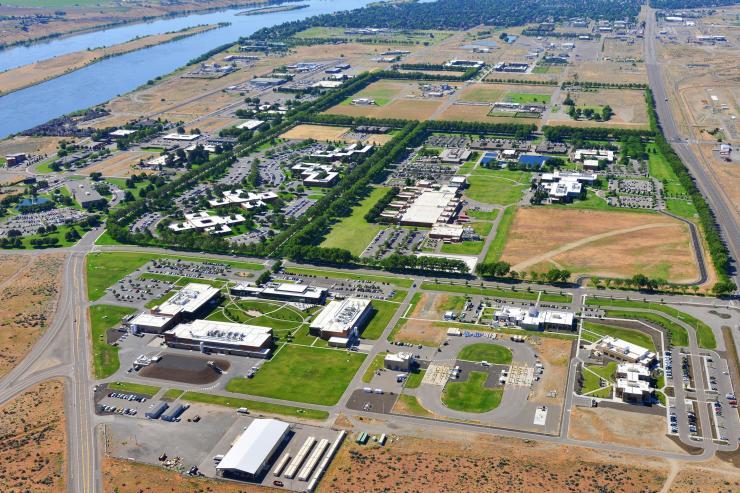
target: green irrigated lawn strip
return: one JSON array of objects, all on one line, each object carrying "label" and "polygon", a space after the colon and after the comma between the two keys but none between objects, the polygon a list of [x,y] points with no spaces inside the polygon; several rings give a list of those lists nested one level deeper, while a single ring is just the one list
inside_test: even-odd
[{"label": "green irrigated lawn strip", "polygon": [[312,275],[318,277],[324,277],[336,279],[359,280],[366,280],[376,282],[382,282],[395,285],[400,287],[407,288],[411,287],[413,283],[411,279],[400,277],[380,275],[356,273],[351,271],[340,271],[328,269],[323,269],[296,267],[288,267],[283,270],[288,274],[305,275]]},{"label": "green irrigated lawn strip", "polygon": [[106,334],[107,330],[114,327],[121,322],[126,315],[133,314],[136,310],[132,308],[109,305],[92,305],[89,311],[90,315],[93,351],[93,362],[95,375],[97,379],[107,378],[115,373],[119,369],[118,348],[107,344],[107,338]]},{"label": "green irrigated lawn strip", "polygon": [[594,297],[589,297],[586,302],[587,305],[596,305],[612,307],[635,308],[648,309],[662,312],[682,321],[691,326],[696,330],[699,346],[706,349],[716,349],[716,341],[712,329],[704,322],[696,318],[689,314],[667,305],[659,303],[644,302],[635,300],[622,300]]},{"label": "green irrigated lawn strip", "polygon": [[[459,293],[515,299],[536,300],[538,296],[537,291],[528,291],[522,290],[516,291],[494,288],[483,288],[472,285],[467,286],[461,285],[437,284],[430,282],[423,282],[420,289],[431,291],[439,291]],[[573,300],[570,295],[550,294],[543,293],[540,299],[542,301],[558,303],[569,303]]]},{"label": "green irrigated lawn strip", "polygon": [[400,304],[387,301],[373,300],[372,303],[373,311],[373,315],[369,322],[361,334],[362,339],[370,339],[374,340],[380,337],[395,313],[399,309]]},{"label": "green irrigated lawn strip", "polygon": [[317,420],[324,420],[328,418],[329,413],[325,411],[297,407],[278,404],[267,403],[259,401],[233,397],[217,395],[188,391],[183,394],[181,399],[185,401],[226,406],[234,408],[246,407],[252,412],[273,414]]},{"label": "green irrigated lawn strip", "polygon": [[299,402],[323,405],[335,405],[367,355],[360,353],[287,344],[278,350],[271,360],[262,366],[253,379],[237,377],[230,380],[225,387],[228,391]]},{"label": "green irrigated lawn strip", "polygon": [[377,370],[384,367],[384,360],[385,354],[377,354],[374,358],[362,377],[362,381],[365,383],[370,383]]},{"label": "green irrigated lawn strip", "polygon": [[381,225],[367,222],[364,217],[370,210],[386,193],[390,189],[387,187],[378,187],[373,189],[371,193],[352,209],[351,215],[343,218],[333,226],[330,232],[320,246],[328,248],[340,248],[348,250],[358,256],[362,253],[378,232],[382,229]]},{"label": "green irrigated lawn strip", "polygon": [[457,356],[458,359],[477,362],[480,361],[486,361],[492,364],[510,364],[512,360],[512,351],[505,347],[494,343],[478,343],[464,347]]},{"label": "green irrigated lawn strip", "polygon": [[509,231],[513,222],[516,211],[516,207],[507,207],[504,211],[497,228],[495,236],[490,245],[485,257],[485,262],[488,263],[498,261],[503,253],[508,236]]},{"label": "green irrigated lawn strip", "polygon": [[489,377],[488,373],[472,371],[468,376],[468,380],[461,382],[448,382],[443,390],[442,401],[447,407],[458,411],[480,413],[487,412],[495,408],[500,404],[503,393],[503,388],[488,389],[483,386]]},{"label": "green irrigated lawn strip", "polygon": [[683,327],[662,316],[656,314],[644,312],[638,312],[626,310],[605,310],[605,316],[613,318],[621,318],[637,320],[643,319],[661,326],[670,332],[672,344],[678,346],[688,346],[688,333]]},{"label": "green irrigated lawn strip", "polygon": [[153,386],[142,384],[126,382],[111,382],[106,385],[109,389],[146,395],[150,397],[155,395],[160,389],[160,387]]},{"label": "green irrigated lawn strip", "polygon": [[600,335],[607,335],[632,343],[650,350],[654,352],[656,351],[652,338],[643,332],[635,330],[607,325],[588,321],[584,321],[584,328]]}]

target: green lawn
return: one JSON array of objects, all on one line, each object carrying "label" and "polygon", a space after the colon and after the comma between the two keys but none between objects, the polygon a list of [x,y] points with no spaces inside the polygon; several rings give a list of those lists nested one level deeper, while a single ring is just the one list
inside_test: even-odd
[{"label": "green lawn", "polygon": [[678,199],[666,199],[667,210],[672,213],[690,220],[696,219],[697,213],[696,208],[690,200]]},{"label": "green lawn", "polygon": [[499,364],[506,365],[511,363],[512,359],[512,354],[511,350],[503,346],[493,343],[479,343],[466,346],[460,351],[457,357],[458,359],[477,362],[482,361],[486,361],[492,364]]},{"label": "green lawn", "polygon": [[[436,284],[432,282],[423,282],[420,288],[424,290],[451,292],[496,297],[516,299],[536,300],[538,295],[537,291],[528,291],[520,289],[515,291],[493,288],[482,288],[472,284],[468,286],[462,285]],[[544,294],[540,297],[541,301],[560,303],[570,303],[572,300],[570,295],[564,294]]]},{"label": "green lawn", "polygon": [[412,286],[413,281],[407,278],[381,275],[355,273],[351,271],[342,271],[327,269],[320,269],[296,267],[289,267],[284,269],[285,273],[300,275],[311,275],[319,277],[324,277],[336,279],[363,280],[393,284],[401,287],[408,288]]},{"label": "green lawn", "polygon": [[107,384],[107,387],[112,390],[119,390],[125,392],[129,392],[133,393],[142,394],[150,397],[155,395],[160,389],[160,387],[153,386],[142,384],[126,382],[112,382]]},{"label": "green lawn", "polygon": [[471,199],[484,204],[509,205],[517,203],[522,197],[523,191],[529,187],[529,185],[510,181],[492,174],[473,174],[468,177],[469,187],[464,194]]},{"label": "green lawn", "polygon": [[415,396],[403,394],[399,395],[399,403],[403,405],[408,413],[415,416],[432,416],[432,414],[423,407]]},{"label": "green lawn", "polygon": [[245,407],[249,409],[251,413],[263,413],[274,414],[317,420],[324,420],[328,418],[329,413],[325,411],[297,407],[278,404],[273,404],[252,400],[227,396],[222,396],[189,391],[182,394],[182,400],[186,401],[226,406],[235,408]]},{"label": "green lawn", "polygon": [[359,256],[376,235],[382,229],[382,225],[369,223],[363,218],[369,211],[386,193],[390,189],[387,187],[378,187],[373,189],[371,193],[352,209],[351,215],[341,219],[338,223],[334,224],[330,232],[320,246],[328,248],[342,248],[350,251],[355,255]]},{"label": "green lawn", "polygon": [[370,339],[374,340],[380,338],[383,332],[389,323],[394,314],[399,308],[400,304],[387,301],[373,300],[372,303],[373,311],[373,315],[370,321],[361,334],[362,339]]},{"label": "green lawn", "polygon": [[[689,314],[667,305],[659,303],[644,302],[635,300],[614,300],[606,298],[591,297],[586,300],[586,305],[599,305],[613,307],[649,309],[662,312],[682,321],[695,328],[697,335],[699,346],[708,349],[716,349],[716,341],[713,333],[710,327],[705,323]],[[681,327],[681,331],[686,332]],[[675,340],[673,344],[678,344]]]},{"label": "green lawn", "polygon": [[405,388],[411,389],[418,388],[421,384],[425,373],[425,369],[418,369],[410,373],[405,383]]},{"label": "green lawn", "polygon": [[272,359],[264,365],[253,379],[235,377],[228,382],[226,389],[229,391],[300,402],[334,406],[339,399],[365,358],[366,354],[335,350],[313,348],[288,344],[282,347]]},{"label": "green lawn", "polygon": [[496,235],[490,245],[485,257],[484,261],[488,263],[498,261],[503,253],[508,236],[509,231],[513,222],[516,211],[516,207],[507,207],[504,211],[496,231]]},{"label": "green lawn", "polygon": [[377,354],[374,358],[371,363],[366,370],[362,377],[362,381],[366,383],[370,383],[377,370],[384,367],[384,363],[385,353],[381,354]]},{"label": "green lawn", "polygon": [[468,209],[467,212],[468,216],[477,219],[483,220],[487,220],[494,221],[498,215],[499,211],[498,209],[494,209],[490,211],[484,211]]},{"label": "green lawn", "polygon": [[643,312],[638,312],[626,310],[613,310],[609,309],[605,311],[605,316],[613,318],[620,318],[638,320],[642,319],[661,326],[671,333],[671,344],[678,346],[688,346],[688,335],[686,330],[679,325],[662,316],[656,314]]},{"label": "green lawn", "polygon": [[648,335],[641,331],[607,325],[588,321],[584,321],[584,329],[588,330],[597,334],[604,336],[608,335],[648,349],[654,352],[656,351],[652,338]]},{"label": "green lawn", "polygon": [[476,233],[481,236],[482,240],[470,241],[463,241],[459,243],[451,243],[443,244],[441,249],[442,253],[469,255],[477,255],[481,253],[485,243],[485,239],[488,235],[492,227],[492,223],[484,222],[476,222],[471,224]]},{"label": "green lawn", "polygon": [[119,367],[118,348],[107,344],[106,331],[120,323],[125,316],[136,312],[136,310],[132,308],[107,305],[92,305],[89,310],[90,315],[93,351],[93,360],[95,375],[97,379],[107,378],[116,372]]},{"label": "green lawn", "polygon": [[548,103],[552,96],[544,94],[526,93],[511,92],[506,94],[505,99],[510,102],[514,102],[522,104],[535,103]]},{"label": "green lawn", "polygon": [[124,245],[111,237],[107,230],[103,233],[103,234],[96,239],[95,244],[98,245]]},{"label": "green lawn", "polygon": [[[581,392],[583,394],[594,391],[601,388],[600,379],[602,378],[607,381],[607,387],[612,380],[616,370],[617,362],[610,362],[604,366],[590,365],[586,366],[587,369],[593,371],[593,373],[584,369],[582,370],[583,378],[583,386]],[[601,397],[605,398],[611,396],[611,390],[607,388],[603,390],[589,395],[593,397]]]},{"label": "green lawn", "polygon": [[175,400],[181,396],[184,392],[183,390],[177,389],[169,389],[162,395],[162,400],[168,401],[170,402]]},{"label": "green lawn", "polygon": [[465,412],[480,413],[487,412],[495,408],[500,404],[503,393],[503,388],[488,389],[483,386],[489,377],[488,373],[472,371],[468,376],[468,379],[463,382],[458,382],[452,381],[447,383],[443,391],[442,397],[442,401],[448,408]]},{"label": "green lawn", "polygon": [[654,144],[649,144],[645,146],[648,153],[648,171],[651,176],[663,182],[665,186],[665,192],[669,194],[686,194],[686,190],[679,181],[677,176],[663,155],[658,150]]}]

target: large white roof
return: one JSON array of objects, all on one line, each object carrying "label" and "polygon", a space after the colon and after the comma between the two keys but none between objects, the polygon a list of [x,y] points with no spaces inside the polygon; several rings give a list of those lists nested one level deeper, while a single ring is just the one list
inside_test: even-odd
[{"label": "large white roof", "polygon": [[168,332],[181,339],[189,339],[206,343],[213,342],[236,346],[261,347],[271,339],[272,329],[267,327],[235,323],[198,319],[188,323],[180,324]]},{"label": "large white roof", "polygon": [[235,442],[217,466],[218,470],[237,470],[249,474],[256,475],[289,429],[289,424],[273,419],[255,419],[239,438]]},{"label": "large white roof", "polygon": [[199,283],[189,283],[181,289],[178,293],[168,300],[160,305],[157,310],[157,314],[174,315],[182,311],[189,313],[193,313],[218,294],[219,289],[207,284]]}]

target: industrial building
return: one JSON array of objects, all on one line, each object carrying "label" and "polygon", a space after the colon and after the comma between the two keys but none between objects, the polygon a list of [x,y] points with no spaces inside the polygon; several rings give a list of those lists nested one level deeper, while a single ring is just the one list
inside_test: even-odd
[{"label": "industrial building", "polygon": [[649,369],[641,364],[629,363],[627,364],[618,364],[616,372],[616,382],[615,391],[617,397],[621,398],[625,402],[638,404],[651,403],[654,389],[651,385],[652,378]]},{"label": "industrial building", "polygon": [[188,323],[182,323],[164,333],[164,339],[167,346],[174,348],[229,354],[262,358],[267,358],[272,350],[272,329],[268,327],[198,319]]},{"label": "industrial building", "polygon": [[504,306],[494,312],[494,319],[497,321],[516,325],[524,329],[531,330],[573,330],[575,327],[575,317],[573,312],[557,310],[544,310],[536,307],[530,308],[526,308],[511,306]]},{"label": "industrial building", "polygon": [[339,174],[332,165],[325,165],[317,163],[304,163],[295,164],[291,169],[294,173],[299,174],[305,186],[320,187],[328,188],[336,184],[339,179]]},{"label": "industrial building", "polygon": [[330,302],[311,323],[309,327],[309,332],[313,335],[315,335],[327,340],[333,337],[347,338],[354,333],[359,334],[369,319],[372,313],[372,308],[371,301],[367,299],[352,298],[348,298],[343,300],[335,300]]},{"label": "industrial building", "polygon": [[446,148],[441,152],[439,157],[441,161],[447,163],[462,163],[466,161],[470,158],[472,152],[468,149],[464,148]]},{"label": "industrial building", "polygon": [[626,341],[609,336],[605,336],[595,344],[595,349],[603,354],[620,361],[624,361],[630,363],[638,363],[648,366],[655,360],[656,355],[648,349]]},{"label": "industrial building", "polygon": [[12,154],[8,154],[5,156],[6,166],[8,167],[20,165],[28,159],[27,153],[14,153]]},{"label": "industrial building", "polygon": [[482,68],[485,64],[485,62],[480,60],[462,60],[454,59],[445,63],[445,67],[466,69],[471,68]]},{"label": "industrial building", "polygon": [[435,188],[429,182],[419,182],[416,187],[405,187],[386,208],[381,215],[383,221],[397,222],[402,225],[409,226],[431,227],[438,223],[449,223],[453,221],[459,212],[461,205],[459,194],[459,186],[451,186],[447,185]]},{"label": "industrial building", "polygon": [[585,184],[592,184],[598,180],[598,175],[594,173],[560,172],[559,170],[552,173],[543,173],[540,179],[542,188],[547,192],[550,199],[553,202],[567,203],[577,198],[583,198],[585,194]]},{"label": "industrial building", "polygon": [[160,333],[167,331],[182,321],[192,320],[210,310],[220,297],[220,290],[210,285],[199,283],[189,283],[172,297],[158,306],[153,308],[150,312],[141,312],[128,323],[135,332]]},{"label": "industrial building", "polygon": [[237,439],[215,468],[225,477],[229,477],[253,481],[260,477],[270,465],[271,460],[280,447],[289,437],[290,427],[287,423],[273,419],[255,419]]},{"label": "industrial building", "polygon": [[232,295],[242,297],[253,297],[288,302],[312,304],[323,304],[326,298],[327,292],[325,288],[317,287],[306,284],[276,283],[272,283],[265,286],[257,286],[252,283],[246,282],[241,282],[229,289]]}]

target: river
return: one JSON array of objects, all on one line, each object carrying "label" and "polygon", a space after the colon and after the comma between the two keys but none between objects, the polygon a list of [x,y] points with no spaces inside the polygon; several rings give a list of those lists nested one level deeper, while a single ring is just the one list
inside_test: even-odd
[{"label": "river", "polygon": [[261,28],[331,12],[361,7],[373,0],[306,0],[307,8],[249,16],[235,15],[248,8],[231,9],[128,25],[53,40],[34,45],[11,48],[0,52],[0,71],[68,53],[125,42],[139,36],[175,31],[196,25],[229,22],[229,26],[161,45],[110,58],[46,82],[0,97],[0,139],[68,113],[103,103],[119,95],[126,93],[159,76],[165,75],[184,65],[190,60],[217,46],[236,41],[240,36],[248,36]]}]

